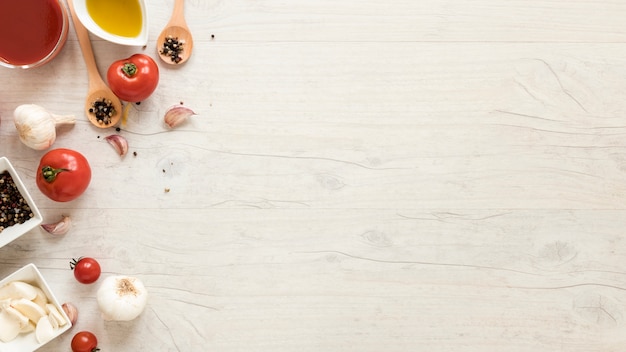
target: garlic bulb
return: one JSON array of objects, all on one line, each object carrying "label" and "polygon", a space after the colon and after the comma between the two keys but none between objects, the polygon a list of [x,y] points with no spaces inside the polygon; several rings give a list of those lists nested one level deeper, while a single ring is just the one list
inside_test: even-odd
[{"label": "garlic bulb", "polygon": [[127,276],[109,276],[102,282],[100,287],[97,292],[97,300],[100,310],[103,319],[111,321],[129,321],[134,319],[139,316],[146,306],[148,296],[144,285],[139,279]]},{"label": "garlic bulb", "polygon": [[17,107],[14,112],[14,122],[18,132],[20,140],[29,147],[36,150],[43,150],[48,148],[56,141],[56,126],[64,124],[75,124],[75,117],[72,115],[57,115],[51,113],[41,106],[33,104],[25,104]]}]

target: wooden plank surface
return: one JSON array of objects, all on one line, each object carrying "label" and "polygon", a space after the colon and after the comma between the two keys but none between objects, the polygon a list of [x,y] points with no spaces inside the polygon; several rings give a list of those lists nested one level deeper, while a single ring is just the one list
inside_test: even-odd
[{"label": "wooden plank surface", "polygon": [[[140,351],[622,351],[625,345],[626,259],[626,99],[626,2],[602,1],[351,1],[186,1],[185,14],[195,36],[194,57],[176,70],[161,65],[161,83],[153,96],[132,109],[128,124],[119,132],[129,140],[130,154],[120,159],[103,138],[116,131],[94,129],[81,113],[88,82],[84,65],[73,30],[61,54],[45,67],[25,71],[0,69],[0,154],[10,158],[48,222],[70,213],[75,225],[65,237],[52,238],[38,228],[0,250],[0,278],[32,261],[40,268],[59,298],[80,307],[78,326],[41,351],[67,350],[74,331],[91,330],[97,334],[103,351]],[[35,169],[42,154],[19,143],[11,118],[14,107],[34,102],[56,112],[77,114],[77,125],[59,130],[56,146],[77,149],[88,157],[94,171],[89,191],[75,201],[57,204],[41,194],[35,184]],[[71,258],[84,255],[99,258],[105,275],[124,273],[142,277],[151,295],[143,316],[128,324],[101,321],[94,297],[97,285],[78,285],[67,266]],[[172,8],[173,1],[149,1],[151,41],[146,48],[122,47],[91,37],[101,73],[112,61],[140,51],[155,55],[155,41]],[[199,114],[171,132],[161,122],[166,108],[182,101]]]}]

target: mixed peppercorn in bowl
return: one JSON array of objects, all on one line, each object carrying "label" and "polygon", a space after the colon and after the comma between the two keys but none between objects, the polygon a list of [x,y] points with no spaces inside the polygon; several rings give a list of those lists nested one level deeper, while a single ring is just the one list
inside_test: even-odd
[{"label": "mixed peppercorn in bowl", "polygon": [[8,244],[26,233],[41,224],[43,219],[41,214],[35,204],[29,193],[13,166],[6,157],[0,157],[0,248]]}]

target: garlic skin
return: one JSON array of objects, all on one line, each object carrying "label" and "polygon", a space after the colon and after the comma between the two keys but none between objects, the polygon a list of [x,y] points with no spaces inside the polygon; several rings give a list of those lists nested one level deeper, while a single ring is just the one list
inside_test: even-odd
[{"label": "garlic skin", "polygon": [[41,106],[33,104],[24,104],[17,107],[14,112],[14,123],[19,135],[19,139],[27,146],[36,150],[43,150],[48,148],[56,141],[56,126],[66,124],[75,124],[75,117],[72,115],[57,115],[51,113]]},{"label": "garlic skin", "polygon": [[122,136],[120,135],[115,134],[105,137],[105,139],[109,144],[113,146],[116,151],[120,156],[124,156],[127,153],[128,149],[128,143],[126,139]]},{"label": "garlic skin", "polygon": [[44,224],[40,225],[42,229],[53,235],[62,235],[66,234],[69,230],[71,226],[71,219],[68,215],[63,215],[61,220],[56,223],[52,223]]},{"label": "garlic skin", "polygon": [[197,114],[192,110],[184,106],[180,105],[176,105],[169,108],[168,109],[165,114],[164,119],[165,124],[170,128],[174,128],[179,125],[185,121],[190,117]]},{"label": "garlic skin", "polygon": [[103,280],[96,296],[101,315],[104,320],[111,321],[129,321],[138,317],[144,309],[147,303],[148,294],[142,282],[138,279],[134,277],[120,275],[118,276],[110,276]]}]

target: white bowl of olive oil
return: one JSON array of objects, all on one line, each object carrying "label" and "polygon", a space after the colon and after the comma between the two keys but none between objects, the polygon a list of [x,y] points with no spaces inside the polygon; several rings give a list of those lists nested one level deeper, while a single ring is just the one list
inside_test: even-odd
[{"label": "white bowl of olive oil", "polygon": [[73,3],[76,15],[82,24],[93,34],[105,40],[118,44],[132,46],[143,46],[147,44],[148,38],[148,25],[146,5],[145,0],[71,0]]}]

